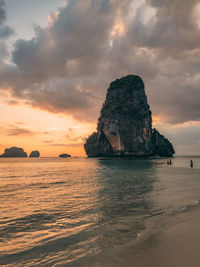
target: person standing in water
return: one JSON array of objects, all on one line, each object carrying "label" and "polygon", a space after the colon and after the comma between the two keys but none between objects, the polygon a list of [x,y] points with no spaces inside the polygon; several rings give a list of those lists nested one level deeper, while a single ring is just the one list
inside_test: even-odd
[{"label": "person standing in water", "polygon": [[190,160],[190,165],[192,169],[193,167],[193,162],[194,161]]}]

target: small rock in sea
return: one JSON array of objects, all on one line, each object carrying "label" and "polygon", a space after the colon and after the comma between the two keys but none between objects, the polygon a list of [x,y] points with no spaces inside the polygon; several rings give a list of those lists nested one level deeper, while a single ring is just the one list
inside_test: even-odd
[{"label": "small rock in sea", "polygon": [[4,152],[5,153],[0,156],[1,157],[8,157],[6,158],[15,157],[13,158],[18,157],[27,157],[27,153],[25,152],[24,151],[22,148],[14,147],[10,147],[12,148],[6,148]]},{"label": "small rock in sea", "polygon": [[40,157],[40,152],[38,151],[32,151],[29,156],[30,158],[33,157],[37,158]]},{"label": "small rock in sea", "polygon": [[71,156],[71,155],[64,153],[65,154],[60,154],[59,157],[64,158],[72,157]]}]

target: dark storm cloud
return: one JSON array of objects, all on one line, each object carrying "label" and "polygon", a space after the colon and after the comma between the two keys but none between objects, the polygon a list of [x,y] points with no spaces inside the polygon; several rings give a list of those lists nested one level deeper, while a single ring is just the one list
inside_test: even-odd
[{"label": "dark storm cloud", "polygon": [[[44,28],[35,25],[35,36],[30,40],[18,40],[15,44],[12,53],[13,64],[0,64],[0,72],[1,88],[9,91],[14,98],[26,100],[29,105],[52,112],[57,112],[70,114],[80,120],[96,120],[101,104],[105,97],[105,93],[110,81],[128,73],[138,74],[144,79],[151,107],[155,115],[165,115],[167,121],[175,123],[193,120],[200,120],[200,109],[198,103],[200,96],[200,78],[198,72],[200,65],[200,18],[198,11],[200,1],[194,0],[189,1],[175,0],[149,0],[145,1],[131,0],[120,1],[108,0],[68,0],[66,7],[60,9],[58,13],[52,14],[48,27]],[[5,20],[4,1],[0,1],[0,20],[2,24]]]},{"label": "dark storm cloud", "polygon": [[200,24],[199,7],[200,1],[196,0],[189,1],[175,0],[146,0],[147,4],[153,8],[152,13],[148,21],[144,22],[144,15],[145,10],[144,5],[137,9],[136,13],[129,27],[129,32],[133,44],[139,48],[143,48],[155,55],[154,61],[157,65],[158,69],[156,75],[147,80],[147,85],[151,88],[146,88],[149,95],[149,101],[154,114],[165,115],[167,122],[176,123],[193,120],[200,120],[200,109],[199,105],[200,93],[199,81],[200,45]]},{"label": "dark storm cloud", "polygon": [[143,46],[148,47],[154,49],[160,49],[164,56],[178,56],[182,52],[186,50],[194,49],[199,46],[200,36],[198,16],[197,7],[199,0],[168,0],[162,1],[152,0],[146,1],[151,7],[155,9],[155,14],[149,19],[148,23],[144,23],[143,19],[143,15],[145,10],[144,6],[138,9],[130,27],[130,34],[132,35],[133,41],[139,46]]},{"label": "dark storm cloud", "polygon": [[23,98],[29,100],[32,106],[38,107],[53,112],[66,112],[70,113],[79,119],[87,119],[90,117],[97,117],[96,113],[92,111],[91,107],[95,105],[96,98],[99,102],[99,93],[95,90],[101,89],[101,83],[97,86],[99,80],[104,80],[99,74],[102,70],[107,53],[109,38],[115,18],[115,14],[125,6],[126,1],[122,4],[113,5],[110,1],[73,1],[68,2],[67,7],[61,9],[57,18],[52,23],[52,25],[44,29],[37,27],[35,29],[35,37],[28,41],[22,40],[18,40],[15,45],[12,55],[16,67],[10,66],[3,70],[2,78],[5,84],[11,85],[11,92],[13,96]]},{"label": "dark storm cloud", "polygon": [[0,27],[0,39],[5,39],[10,37],[10,34],[11,36],[14,32],[14,31],[11,27],[7,26],[3,26],[5,27]]},{"label": "dark storm cloud", "polygon": [[168,115],[167,116],[166,121],[173,123],[177,123],[191,120],[198,121],[200,120],[200,107],[199,103],[200,95],[200,90],[199,86],[200,82],[200,76],[185,74],[186,75],[173,77],[174,76],[158,76],[154,79],[152,87],[159,88],[159,94],[153,93],[153,97],[150,97],[150,102],[152,103],[151,107],[154,114],[160,114],[164,116]]},{"label": "dark storm cloud", "polygon": [[4,0],[0,0],[0,26],[6,19],[5,5],[5,1]]},{"label": "dark storm cloud", "polygon": [[29,94],[29,98],[32,100],[31,103],[32,106],[39,107],[43,108],[52,112],[58,113],[59,112],[63,113],[67,110],[75,111],[79,112],[83,109],[88,107],[90,104],[89,102],[92,97],[91,93],[88,92],[83,89],[78,87],[78,85],[74,86],[73,82],[69,81],[65,79],[55,79],[42,84],[42,89],[39,85],[35,84]]},{"label": "dark storm cloud", "polygon": [[[97,66],[96,61],[105,49],[113,19],[110,11],[105,12],[101,5],[106,1],[90,1],[78,1],[70,0],[66,8],[61,9],[57,19],[53,22],[52,26],[45,29],[38,27],[35,28],[36,37],[29,41],[18,40],[13,51],[13,60],[20,70],[25,73],[28,77],[40,82],[53,77],[75,76],[81,72],[84,75],[96,71]],[[40,67],[38,69],[38,63]]]},{"label": "dark storm cloud", "polygon": [[4,0],[0,0],[0,39],[5,39],[9,37],[14,33],[14,30],[10,27],[6,25],[2,25],[5,23],[6,19],[5,0],[4,2]]}]

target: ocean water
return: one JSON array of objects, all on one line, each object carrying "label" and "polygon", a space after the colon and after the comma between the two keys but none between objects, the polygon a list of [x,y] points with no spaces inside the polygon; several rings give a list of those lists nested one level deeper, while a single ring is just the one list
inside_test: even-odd
[{"label": "ocean water", "polygon": [[[133,248],[140,250],[141,244],[145,243],[152,234],[165,227],[172,218],[176,218],[180,213],[187,213],[192,208],[198,208],[200,204],[200,158],[174,157],[171,166],[167,165],[167,159],[126,160],[122,159],[55,158],[23,159],[0,159],[0,265],[6,266],[119,266],[135,266],[129,262],[128,258]],[[190,158],[194,163],[194,168],[190,168]]]}]

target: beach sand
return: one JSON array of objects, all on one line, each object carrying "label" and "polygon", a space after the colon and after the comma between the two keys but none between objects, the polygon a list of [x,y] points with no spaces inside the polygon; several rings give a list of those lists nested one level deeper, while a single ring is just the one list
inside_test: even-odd
[{"label": "beach sand", "polygon": [[131,249],[126,256],[123,252],[123,256],[118,255],[117,259],[105,266],[122,266],[127,267],[131,266],[136,267],[199,267],[200,265],[200,209],[196,207],[196,208],[178,215],[173,219],[173,215],[166,227],[160,231],[150,236],[147,240],[132,248]]}]

